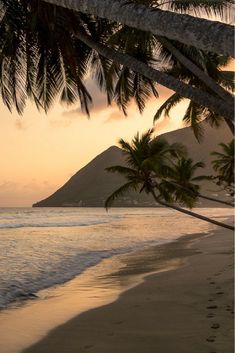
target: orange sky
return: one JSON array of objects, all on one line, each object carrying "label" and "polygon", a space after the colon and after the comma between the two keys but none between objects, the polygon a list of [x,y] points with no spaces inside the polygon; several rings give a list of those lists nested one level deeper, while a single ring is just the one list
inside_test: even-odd
[{"label": "orange sky", "polygon": [[[115,106],[107,108],[104,97],[90,80],[88,84],[94,101],[94,107],[92,111],[90,120],[80,112],[79,105],[68,108],[57,105],[46,115],[38,112],[34,106],[29,103],[23,116],[19,117],[16,113],[10,113],[0,100],[0,160],[1,164],[0,183],[0,206],[30,206],[35,202],[48,196],[62,185],[76,172],[98,154],[117,142],[120,137],[131,140],[137,131],[143,132],[152,127],[153,117],[158,107],[164,102],[170,91],[162,86],[158,90],[161,98],[151,100],[147,102],[145,111],[141,116],[137,111],[134,105],[130,106],[127,119]],[[186,102],[175,108],[170,120],[159,122],[156,127],[159,134],[168,131],[176,129],[182,126],[181,120]],[[227,69],[234,70],[234,61],[232,61]]]},{"label": "orange sky", "polygon": [[[38,112],[32,104],[28,104],[23,116],[19,117],[16,113],[10,113],[0,101],[0,124],[1,162],[0,185],[0,207],[7,206],[30,206],[35,202],[48,196],[64,183],[76,172],[98,154],[112,145],[117,144],[118,139],[122,137],[130,140],[137,131],[143,132],[152,127],[153,116],[157,109],[171,92],[161,86],[159,99],[151,99],[147,104],[144,112],[141,116],[134,105],[130,107],[127,119],[115,106],[107,107],[104,97],[93,84],[91,90],[95,101],[90,120],[80,112],[79,105],[67,108],[58,104],[46,115]],[[183,107],[175,109],[174,118],[169,121],[158,123],[156,130],[160,133],[178,128]]]}]

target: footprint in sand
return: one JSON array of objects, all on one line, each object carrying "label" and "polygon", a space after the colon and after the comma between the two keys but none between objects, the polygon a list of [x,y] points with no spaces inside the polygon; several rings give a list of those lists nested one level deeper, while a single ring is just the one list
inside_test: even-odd
[{"label": "footprint in sand", "polygon": [[214,342],[216,338],[216,336],[208,336],[210,337],[206,338],[206,341],[210,342]]},{"label": "footprint in sand", "polygon": [[230,305],[226,305],[226,311],[230,311],[233,312],[233,307]]},{"label": "footprint in sand", "polygon": [[216,323],[212,324],[211,328],[213,329],[217,329],[220,328],[220,324]]},{"label": "footprint in sand", "polygon": [[214,313],[210,313],[205,316],[208,318],[212,318],[216,315]]},{"label": "footprint in sand", "polygon": [[218,272],[217,275],[221,275],[224,271],[225,270],[222,270]]},{"label": "footprint in sand", "polygon": [[118,321],[114,322],[114,324],[119,325],[123,323],[125,321]]},{"label": "footprint in sand", "polygon": [[217,309],[219,307],[216,305],[211,305],[206,307],[208,308],[206,309]]},{"label": "footprint in sand", "polygon": [[230,305],[227,305],[226,307],[226,311],[228,311],[232,313],[230,314],[234,314],[234,307]]},{"label": "footprint in sand", "polygon": [[225,293],[223,291],[219,291],[214,294],[219,295],[221,295]]}]

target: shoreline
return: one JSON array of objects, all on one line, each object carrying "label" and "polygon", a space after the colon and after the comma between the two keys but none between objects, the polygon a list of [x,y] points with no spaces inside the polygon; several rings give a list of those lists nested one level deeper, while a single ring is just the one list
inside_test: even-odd
[{"label": "shoreline", "polygon": [[[137,256],[126,258],[126,265],[111,276],[123,283],[131,276],[142,273],[143,282],[121,293],[116,301],[85,312],[52,330],[45,338],[22,352],[27,353],[80,353],[88,351],[94,353],[144,353],[166,353],[189,353],[208,352],[233,353],[233,257],[232,253],[233,239],[231,232],[218,229],[211,235],[199,234],[195,236],[184,236],[173,242],[158,247],[158,260],[161,254],[160,268],[164,264],[169,267],[171,261],[170,271],[154,273],[153,263],[156,259],[153,250],[148,249],[150,262],[146,265],[146,252],[144,258]],[[144,262],[145,268],[140,267]]]},{"label": "shoreline", "polygon": [[[114,302],[119,298],[121,294],[129,289],[134,287],[143,282],[144,278],[147,274],[170,270],[182,265],[186,254],[191,256],[191,251],[187,249],[182,252],[182,244],[189,244],[198,238],[206,236],[207,232],[195,234],[184,235],[172,241],[148,247],[142,250],[137,250],[124,254],[120,254],[103,260],[98,265],[91,267],[83,273],[62,285],[40,291],[40,296],[33,300],[27,300],[21,305],[7,309],[1,312],[0,319],[0,341],[1,353],[16,353],[20,352],[46,337],[53,330],[85,312]],[[181,249],[177,256],[175,249],[178,247]],[[173,250],[168,253],[169,248]]]}]

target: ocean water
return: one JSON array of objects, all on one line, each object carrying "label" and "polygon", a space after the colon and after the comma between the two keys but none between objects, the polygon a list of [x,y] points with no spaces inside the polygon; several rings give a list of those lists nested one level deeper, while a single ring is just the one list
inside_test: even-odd
[{"label": "ocean water", "polygon": [[[25,299],[37,297],[37,291],[64,283],[79,275],[88,268],[97,264],[105,258],[120,254],[171,241],[183,235],[211,231],[214,226],[171,210],[158,208],[133,208],[113,209],[107,213],[104,209],[100,208],[0,208],[0,310],[11,304],[21,303]],[[231,210],[225,208],[221,209],[197,209],[199,213],[222,220],[233,214]]]}]

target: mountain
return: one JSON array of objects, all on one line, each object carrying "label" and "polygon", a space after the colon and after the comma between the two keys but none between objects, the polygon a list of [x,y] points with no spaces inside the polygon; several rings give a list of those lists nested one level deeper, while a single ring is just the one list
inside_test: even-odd
[{"label": "mountain", "polygon": [[[68,206],[93,207],[102,207],[106,199],[114,190],[125,182],[124,178],[114,174],[106,173],[105,168],[112,165],[124,165],[124,161],[121,150],[117,146],[112,146],[95,158],[83,168],[74,175],[59,189],[53,194],[47,198],[33,205],[35,207],[64,207]],[[117,206],[128,206],[141,205],[150,206],[154,203],[151,198],[143,194],[139,195],[135,193],[130,193],[130,195],[123,197],[114,204]]]},{"label": "mountain", "polygon": [[[112,165],[125,165],[124,159],[121,151],[117,146],[112,146],[96,157],[68,180],[65,184],[49,197],[34,204],[33,207],[70,207],[74,206],[87,207],[103,207],[105,199],[116,189],[125,182],[124,178],[118,175],[106,172],[105,168]],[[203,170],[203,174],[212,174],[212,170],[210,162],[211,159],[210,152],[218,149],[218,144],[222,142],[226,142],[230,141],[232,137],[230,132],[226,125],[224,125],[218,129],[211,128],[207,123],[203,122],[205,130],[205,136],[203,141],[199,144],[195,138],[192,131],[189,127],[184,128],[161,135],[170,143],[179,142],[183,143],[188,149],[189,155],[195,161],[199,161],[203,160],[206,164],[206,168]],[[114,203],[114,206],[125,207],[137,206],[141,207],[146,206],[155,206],[151,196],[143,193],[139,194],[133,192],[121,198]],[[216,197],[219,192],[217,188],[212,183],[207,181],[202,186],[204,194]],[[216,204],[205,201],[198,206],[213,206]]]}]

